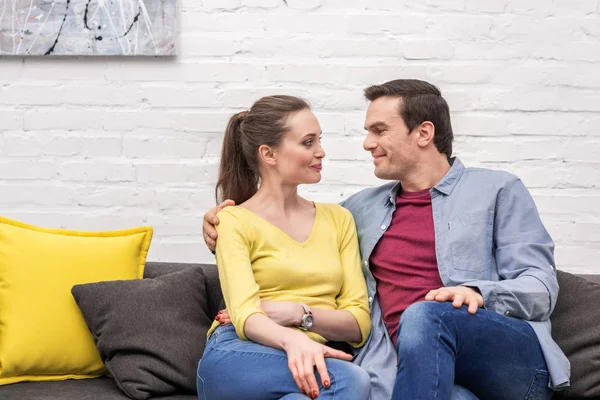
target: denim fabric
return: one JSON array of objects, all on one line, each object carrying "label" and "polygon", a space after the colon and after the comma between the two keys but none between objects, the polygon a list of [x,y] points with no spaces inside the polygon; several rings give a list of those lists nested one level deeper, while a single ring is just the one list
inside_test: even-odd
[{"label": "denim fabric", "polygon": [[[198,367],[197,386],[199,400],[220,400],[243,399],[247,400],[292,399],[302,399],[302,394],[296,384],[288,367],[288,359],[286,353],[278,349],[239,339],[232,324],[217,328],[212,334],[207,342],[205,351]],[[335,400],[368,400],[370,395],[370,385],[368,373],[352,363],[336,359],[327,358],[326,363],[331,382],[330,387],[326,389],[321,385],[320,376],[316,373],[320,393],[318,399]]]},{"label": "denim fabric", "polygon": [[411,399],[450,399],[455,381],[466,387],[478,398],[489,400],[550,400],[553,391],[548,387],[549,376],[546,364],[534,331],[525,321],[482,309],[474,315],[468,314],[466,305],[457,310],[451,303],[421,302],[412,305],[403,313],[399,327],[397,349],[399,363],[392,400]]},{"label": "denim fabric", "polygon": [[[531,196],[519,178],[506,172],[464,167],[459,159],[450,159],[452,166],[446,175],[431,191],[437,261],[441,279],[445,286],[465,285],[478,287],[484,298],[484,305],[487,310],[527,321],[535,332],[548,366],[551,387],[557,389],[567,386],[569,382],[570,366],[566,357],[551,337],[550,315],[556,302],[558,290],[553,252],[554,244],[541,221]],[[369,259],[373,250],[392,220],[396,195],[401,188],[399,182],[392,182],[382,186],[363,190],[340,203],[353,214],[357,226],[363,270],[366,280],[371,305],[372,331],[369,339],[355,357],[355,362],[371,375],[373,400],[389,400],[396,370],[395,362],[396,352],[382,321],[377,299],[376,283],[369,269]]]},{"label": "denim fabric", "polygon": [[480,399],[476,396],[470,391],[462,386],[455,384],[452,389],[451,400],[478,400]]}]

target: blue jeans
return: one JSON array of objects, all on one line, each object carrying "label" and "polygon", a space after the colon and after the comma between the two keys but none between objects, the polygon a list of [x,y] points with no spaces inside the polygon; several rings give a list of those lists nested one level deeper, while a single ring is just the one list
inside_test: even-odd
[{"label": "blue jeans", "polygon": [[[234,326],[230,324],[216,329],[207,342],[205,350],[198,367],[197,382],[198,396],[199,400],[229,400],[233,399],[264,400],[285,398],[285,400],[302,398],[302,393],[296,384],[289,369],[287,356],[284,351],[241,339],[236,334]],[[337,400],[368,400],[370,393],[370,378],[366,371],[350,362],[326,357],[326,364],[330,378],[330,388],[324,389],[318,374],[315,370],[320,392],[318,399]]]},{"label": "blue jeans", "polygon": [[[441,303],[429,301],[412,304],[402,315],[399,327],[397,346],[399,364],[392,399],[428,400],[458,398],[468,398],[469,391],[477,398],[493,400],[539,400],[551,399],[552,395],[546,364],[537,338],[533,330],[527,322],[482,309],[477,310],[475,315],[468,314],[466,305],[456,310],[450,302]],[[457,396],[455,383],[460,386],[467,395]]]}]

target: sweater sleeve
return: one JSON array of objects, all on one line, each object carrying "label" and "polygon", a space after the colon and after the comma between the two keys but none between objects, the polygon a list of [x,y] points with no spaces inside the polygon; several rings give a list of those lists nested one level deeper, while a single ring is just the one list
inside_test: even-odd
[{"label": "sweater sleeve", "polygon": [[339,310],[344,310],[350,312],[354,317],[359,325],[362,337],[361,342],[348,342],[352,347],[359,347],[363,345],[369,336],[371,327],[371,323],[366,283],[361,269],[359,249],[356,228],[354,220],[350,212],[340,207],[343,217],[338,227],[341,237],[339,252],[343,270],[343,280],[341,290],[336,299]]},{"label": "sweater sleeve", "polygon": [[244,326],[248,317],[255,313],[267,314],[262,310],[259,295],[259,286],[255,280],[250,258],[251,238],[244,221],[240,219],[226,209],[217,214],[220,222],[217,226],[218,238],[216,249],[216,259],[223,296],[232,322],[239,337],[244,340],[248,340],[244,331]]}]

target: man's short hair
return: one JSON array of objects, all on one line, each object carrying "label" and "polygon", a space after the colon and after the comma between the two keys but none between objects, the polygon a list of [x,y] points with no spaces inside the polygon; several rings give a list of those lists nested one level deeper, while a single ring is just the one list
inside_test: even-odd
[{"label": "man's short hair", "polygon": [[449,158],[452,154],[453,132],[448,104],[442,96],[440,91],[436,86],[424,81],[413,79],[397,79],[383,84],[370,86],[364,90],[364,95],[370,102],[382,97],[399,97],[399,114],[403,119],[410,132],[423,122],[429,121],[435,126],[434,144],[439,152],[445,154]]}]

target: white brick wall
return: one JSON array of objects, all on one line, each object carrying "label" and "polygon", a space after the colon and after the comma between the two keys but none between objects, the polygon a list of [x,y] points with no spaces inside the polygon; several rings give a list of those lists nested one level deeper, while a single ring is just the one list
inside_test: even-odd
[{"label": "white brick wall", "polygon": [[150,260],[210,262],[214,260],[201,241],[202,214],[214,204],[213,192],[222,133],[229,114],[247,107],[261,95],[277,93],[297,94],[309,99],[322,123],[328,156],[321,185],[303,188],[303,192],[315,200],[334,202],[377,182],[367,153],[361,149],[365,103],[360,92],[366,85],[402,77],[425,78],[440,87],[451,105],[457,137],[455,153],[470,165],[507,169],[521,176],[536,198],[543,219],[556,241],[558,267],[573,272],[600,273],[600,90],[600,5],[598,0],[439,0],[417,1],[370,0],[180,0],[179,57],[172,59],[77,58],[65,59],[0,59],[0,214],[40,225],[78,229],[114,229],[150,223],[155,229]]}]

